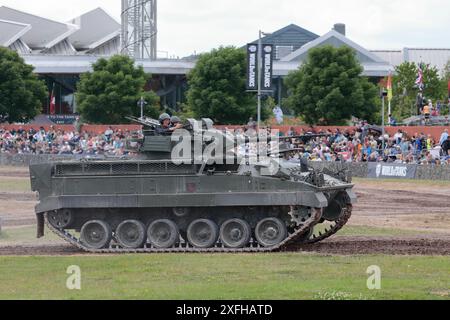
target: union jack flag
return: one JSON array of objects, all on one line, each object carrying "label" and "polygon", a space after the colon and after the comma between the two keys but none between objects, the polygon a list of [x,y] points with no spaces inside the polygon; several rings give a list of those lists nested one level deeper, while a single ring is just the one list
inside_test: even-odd
[{"label": "union jack flag", "polygon": [[424,86],[423,77],[423,65],[421,62],[418,67],[418,75],[416,80],[415,83],[420,90],[423,90]]}]

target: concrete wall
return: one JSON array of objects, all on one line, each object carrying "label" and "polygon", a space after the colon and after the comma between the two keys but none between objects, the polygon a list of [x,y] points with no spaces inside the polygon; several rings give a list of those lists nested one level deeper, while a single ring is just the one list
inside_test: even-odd
[{"label": "concrete wall", "polygon": [[[50,161],[73,160],[75,156],[65,155],[16,155],[0,154],[0,165],[5,166],[27,166],[32,163],[45,163]],[[349,169],[354,177],[366,178],[368,174],[368,167],[367,163],[351,163],[329,162],[310,162],[311,166],[317,169],[321,169],[325,167],[334,171],[344,169],[342,168]],[[450,181],[450,166],[421,165],[417,165],[416,179],[423,180],[445,180]]]}]

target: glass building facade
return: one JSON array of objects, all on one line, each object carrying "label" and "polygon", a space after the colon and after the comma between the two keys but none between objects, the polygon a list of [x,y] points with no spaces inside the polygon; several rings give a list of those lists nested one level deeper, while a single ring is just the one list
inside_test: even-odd
[{"label": "glass building facade", "polygon": [[76,114],[77,110],[75,98],[76,86],[80,79],[79,74],[40,74],[39,77],[45,81],[48,93],[47,101],[43,107],[43,114],[50,114],[50,100],[52,91],[54,90],[55,100],[56,103],[55,114],[60,115],[65,115]]}]

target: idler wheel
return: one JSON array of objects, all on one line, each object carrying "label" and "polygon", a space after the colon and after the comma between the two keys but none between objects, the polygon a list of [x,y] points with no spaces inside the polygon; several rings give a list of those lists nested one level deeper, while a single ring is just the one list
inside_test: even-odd
[{"label": "idler wheel", "polygon": [[173,247],[179,240],[179,228],[174,222],[170,220],[163,219],[161,220],[157,220],[151,223],[147,231],[147,235],[148,239],[153,246],[158,249],[165,249]]},{"label": "idler wheel", "polygon": [[84,224],[81,230],[81,241],[87,248],[92,249],[101,249],[106,248],[109,244],[111,240],[112,236],[112,232],[110,226],[106,222],[99,220],[92,220]]},{"label": "idler wheel", "polygon": [[241,248],[245,247],[249,244],[251,237],[251,228],[247,222],[243,220],[239,219],[231,219],[222,224],[220,231],[220,237],[222,242],[226,247],[231,248]]},{"label": "idler wheel", "polygon": [[135,220],[126,220],[121,223],[117,228],[115,234],[116,238],[118,242],[123,248],[133,249],[142,248],[146,240],[146,232],[144,224],[142,222]]},{"label": "idler wheel", "polygon": [[216,243],[218,239],[219,235],[219,229],[216,223],[210,220],[204,219],[196,220],[190,224],[187,230],[187,236],[189,243],[193,246],[197,248],[209,248],[213,247]]},{"label": "idler wheel", "polygon": [[285,224],[280,219],[276,218],[267,218],[260,221],[257,225],[255,231],[255,236],[260,245],[264,247],[270,247],[275,246],[279,244],[286,239],[287,235],[287,229]]},{"label": "idler wheel", "polygon": [[64,229],[70,226],[74,219],[72,211],[68,209],[64,209],[62,210],[52,211],[48,213],[47,217],[50,224],[54,227],[58,229]]}]

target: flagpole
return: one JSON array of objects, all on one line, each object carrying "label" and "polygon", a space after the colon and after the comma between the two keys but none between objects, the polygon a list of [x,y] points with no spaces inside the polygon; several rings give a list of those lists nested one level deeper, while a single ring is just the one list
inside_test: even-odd
[{"label": "flagpole", "polygon": [[[391,100],[388,100],[388,114],[389,118],[391,118],[391,113],[392,115],[391,108]],[[390,120],[392,119],[388,119]],[[389,125],[390,127],[390,124]]]}]

